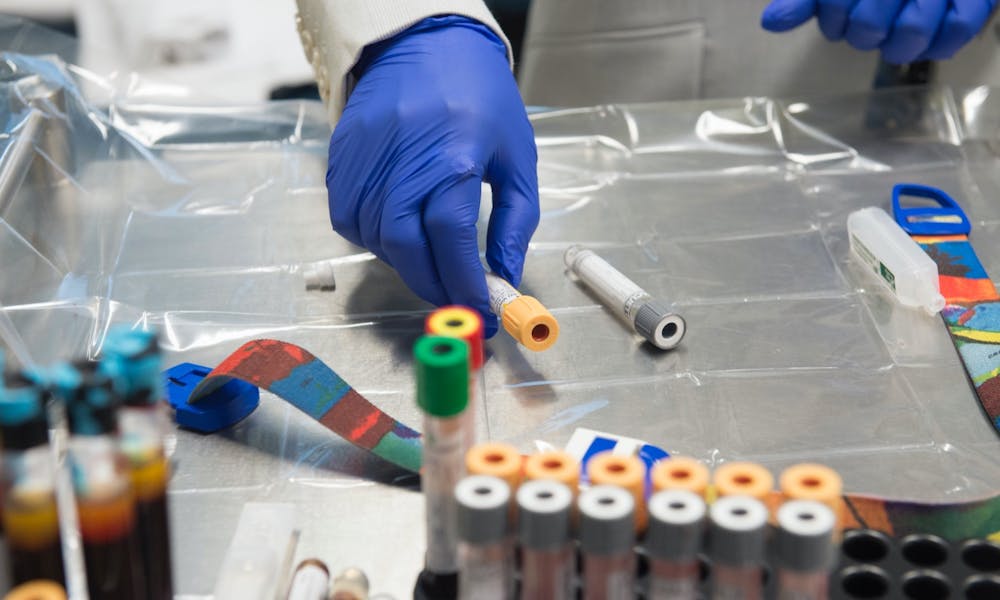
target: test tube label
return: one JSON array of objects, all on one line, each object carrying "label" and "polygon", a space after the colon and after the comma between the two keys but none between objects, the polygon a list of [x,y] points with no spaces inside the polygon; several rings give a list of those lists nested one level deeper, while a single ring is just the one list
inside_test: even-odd
[{"label": "test tube label", "polygon": [[665,450],[641,440],[609,433],[583,428],[577,428],[574,432],[566,446],[566,452],[579,460],[581,465],[581,483],[585,483],[587,479],[586,473],[587,463],[592,457],[602,452],[610,451],[618,455],[631,455],[636,456],[645,463],[648,481],[650,469],[659,461],[669,457]]}]

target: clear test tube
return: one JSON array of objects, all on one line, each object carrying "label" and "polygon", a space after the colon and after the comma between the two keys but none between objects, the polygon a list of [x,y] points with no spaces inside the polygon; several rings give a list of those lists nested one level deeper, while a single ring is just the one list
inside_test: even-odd
[{"label": "clear test tube", "polygon": [[679,456],[672,456],[656,463],[651,469],[650,478],[654,491],[677,490],[686,490],[704,498],[710,479],[709,469],[702,463],[692,458]]},{"label": "clear test tube", "polygon": [[575,553],[570,535],[571,516],[574,494],[565,484],[552,480],[536,480],[524,483],[517,493],[519,520],[519,538],[522,552],[520,600],[572,600],[573,596],[573,582]]},{"label": "clear test tube", "polygon": [[421,485],[425,501],[426,548],[424,571],[418,581],[414,596],[433,598],[454,597],[457,590],[458,556],[457,505],[453,491],[464,473],[463,454],[465,431],[463,417],[468,401],[468,346],[464,341],[454,338],[425,335],[417,341],[414,350],[417,385],[417,402],[424,414],[424,423]]},{"label": "clear test tube", "polygon": [[[436,310],[429,315],[425,323],[425,332],[429,335],[440,335],[464,340],[469,345],[469,397],[468,406],[463,415],[466,432],[463,452],[467,452],[479,438],[485,439],[490,435],[487,427],[488,419],[485,402],[485,382],[483,367],[485,358],[484,349],[484,330],[482,318],[476,311],[462,306],[448,306]],[[477,434],[477,422],[483,425],[482,435]]]},{"label": "clear test tube", "polygon": [[649,499],[648,508],[650,519],[645,541],[645,549],[650,562],[649,584],[646,598],[650,600],[696,600],[699,596],[700,569],[698,560],[707,509],[703,497],[687,490],[675,489],[657,492]]},{"label": "clear test tube", "polygon": [[640,534],[645,530],[648,518],[645,503],[645,479],[646,471],[645,464],[636,456],[615,454],[611,451],[606,451],[598,454],[590,459],[587,463],[587,474],[591,485],[614,485],[625,489],[632,495],[634,502],[635,531]]},{"label": "clear test tube", "polygon": [[762,502],[752,497],[731,495],[720,498],[713,503],[709,511],[709,546],[712,563],[712,598],[718,600],[758,600],[763,598],[762,564],[764,557],[768,519],[768,510]]},{"label": "clear test tube", "polygon": [[552,346],[558,338],[559,332],[558,323],[552,314],[534,297],[521,294],[505,280],[495,274],[487,273],[486,278],[491,310],[500,320],[505,330],[517,341],[532,351],[543,351]]},{"label": "clear test tube", "polygon": [[578,500],[580,519],[579,533],[583,564],[583,600],[631,600],[635,595],[635,583],[636,561],[633,547],[635,542],[634,521],[635,502],[631,494],[621,487],[608,485],[596,485],[581,493]]},{"label": "clear test tube", "polygon": [[0,439],[2,443],[0,462],[2,469],[2,523],[6,538],[12,584],[16,585],[35,580],[46,580],[65,585],[65,575],[57,505],[55,465],[49,443],[44,390],[24,377],[13,376],[0,386]]},{"label": "clear test tube", "polygon": [[503,480],[496,477],[481,475],[471,475],[463,479],[455,488],[455,498],[458,506],[459,560],[459,598],[465,600],[494,600],[511,598],[513,590],[513,546],[508,524],[508,516],[511,497],[510,487]]},{"label": "clear test tube", "polygon": [[328,568],[321,560],[313,558],[301,561],[295,571],[288,593],[287,600],[328,600],[330,592],[330,574]]},{"label": "clear test tube", "polygon": [[101,367],[111,376],[123,401],[119,414],[119,439],[121,448],[129,463],[138,516],[137,526],[142,550],[146,587],[147,600],[173,600],[172,570],[167,488],[170,476],[170,466],[164,443],[172,428],[167,403],[163,400],[161,376],[161,360],[157,337],[151,332],[120,328],[111,331],[106,339]]},{"label": "clear test tube", "polygon": [[667,304],[652,298],[649,294],[602,258],[590,250],[575,245],[568,248],[564,256],[564,261],[568,269],[596,294],[603,304],[627,322],[633,329],[655,346],[662,349],[672,349],[680,343],[686,331],[686,323],[682,317],[672,312]]},{"label": "clear test tube", "polygon": [[834,534],[836,526],[836,517],[829,507],[819,502],[808,500],[792,500],[784,503],[777,512],[777,540],[778,574],[777,578],[778,600],[827,600],[829,572],[835,558]]},{"label": "clear test tube", "polygon": [[364,572],[360,569],[355,567],[351,567],[344,570],[334,578],[331,593],[330,600],[368,600],[370,587],[368,579]]},{"label": "clear test tube", "polygon": [[145,591],[142,556],[138,536],[135,497],[132,489],[129,465],[117,442],[118,424],[117,412],[120,402],[107,375],[98,371],[96,363],[77,363],[72,366],[62,365],[54,369],[54,378],[59,394],[66,405],[70,437],[68,454],[82,543],[89,597],[107,600],[130,600],[144,597]]}]

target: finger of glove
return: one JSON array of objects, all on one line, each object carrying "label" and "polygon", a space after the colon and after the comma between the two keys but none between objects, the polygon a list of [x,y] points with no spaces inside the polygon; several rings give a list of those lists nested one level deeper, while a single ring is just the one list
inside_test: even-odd
[{"label": "finger of glove", "polygon": [[448,304],[448,296],[441,282],[423,223],[419,202],[394,201],[391,197],[385,205],[394,212],[390,214],[384,213],[380,228],[381,237],[380,246],[385,254],[388,263],[392,265],[408,287],[422,299],[436,306]]},{"label": "finger of glove", "polygon": [[834,41],[842,39],[846,30],[850,12],[858,0],[818,0],[816,13],[820,30],[827,39]]},{"label": "finger of glove", "polygon": [[903,8],[898,16],[890,34],[881,45],[883,57],[887,62],[894,64],[903,64],[915,61],[923,53],[928,49],[942,22],[948,7],[948,0],[911,0]]},{"label": "finger of glove", "polygon": [[538,225],[540,216],[537,175],[537,154],[533,134],[525,116],[524,124],[528,133],[509,148],[500,149],[487,174],[493,193],[493,204],[487,233],[486,258],[492,271],[517,287],[520,283],[525,258],[530,240]]},{"label": "finger of glove", "polygon": [[904,0],[860,0],[854,7],[849,16],[844,38],[852,46],[861,50],[870,50],[878,47],[888,36],[904,4]]},{"label": "finger of glove", "polygon": [[481,196],[481,182],[479,177],[466,175],[452,185],[442,188],[431,196],[424,207],[423,222],[436,268],[449,302],[470,307],[480,312],[489,333],[496,330],[496,318],[490,311],[484,268],[480,259],[476,226]]},{"label": "finger of glove", "polygon": [[930,46],[921,58],[932,60],[942,60],[950,58],[974,37],[978,34],[989,18],[995,4],[987,0],[952,0],[943,22]]},{"label": "finger of glove", "polygon": [[816,0],[772,0],[761,15],[761,24],[764,29],[774,32],[784,32],[798,27],[806,22],[816,14],[817,6]]}]

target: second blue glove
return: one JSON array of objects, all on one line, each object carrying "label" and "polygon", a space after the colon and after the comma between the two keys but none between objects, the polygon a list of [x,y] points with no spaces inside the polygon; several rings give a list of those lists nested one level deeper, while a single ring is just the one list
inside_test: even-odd
[{"label": "second blue glove", "polygon": [[975,37],[987,22],[996,4],[996,0],[773,0],[762,14],[762,24],[765,29],[778,32],[797,27],[815,16],[824,35],[832,41],[844,39],[852,46],[862,50],[881,49],[885,60],[896,65],[925,59],[938,60],[949,58]]}]

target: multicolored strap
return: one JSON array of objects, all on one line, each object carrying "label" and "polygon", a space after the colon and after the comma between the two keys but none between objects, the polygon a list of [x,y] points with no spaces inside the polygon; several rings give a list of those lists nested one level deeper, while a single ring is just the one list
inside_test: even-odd
[{"label": "multicolored strap", "polygon": [[1000,296],[975,253],[967,235],[948,235],[944,236],[912,236],[938,266],[940,290],[947,303],[942,315],[984,411],[996,430],[1000,433]]},{"label": "multicolored strap", "polygon": [[899,537],[915,533],[931,533],[948,540],[956,541],[972,538],[987,538],[1000,542],[1000,496],[961,503],[940,504],[920,503],[886,499],[868,496],[846,495],[845,528],[869,528],[878,530],[892,536]]},{"label": "multicolored strap", "polygon": [[193,405],[231,379],[238,379],[271,392],[293,405],[332,431],[355,445],[403,468],[415,472],[419,471],[421,463],[421,445],[419,433],[396,420],[364,398],[323,362],[299,346],[278,340],[262,339],[246,343],[226,358],[196,386],[187,401]]}]

